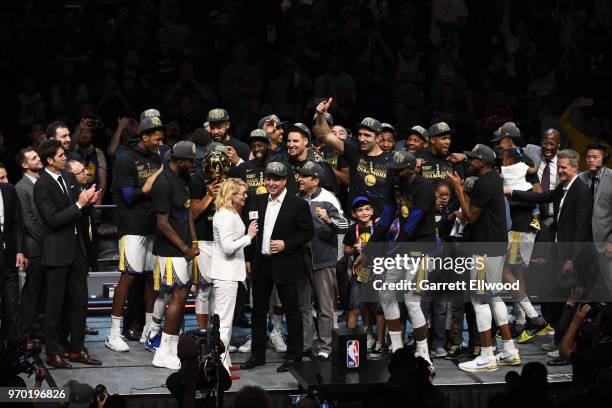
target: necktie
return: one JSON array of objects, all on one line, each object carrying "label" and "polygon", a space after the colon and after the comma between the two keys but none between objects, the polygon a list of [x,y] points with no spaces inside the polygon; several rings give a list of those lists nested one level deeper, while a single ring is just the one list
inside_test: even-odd
[{"label": "necktie", "polygon": [[[546,159],[546,164],[543,170],[541,184],[542,191],[545,192],[550,190],[550,161]],[[550,204],[543,204],[541,210],[544,218],[550,216]]]},{"label": "necktie", "polygon": [[68,199],[69,197],[69,196],[62,177],[61,174],[57,179],[63,192]]},{"label": "necktie", "polygon": [[593,174],[592,176],[591,174],[591,183],[590,187],[591,193],[594,199],[596,192],[596,184],[598,180],[597,176]]}]

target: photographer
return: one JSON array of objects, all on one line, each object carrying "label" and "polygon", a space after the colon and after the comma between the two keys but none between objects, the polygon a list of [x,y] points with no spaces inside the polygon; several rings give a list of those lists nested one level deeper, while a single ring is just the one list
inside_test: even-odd
[{"label": "photographer", "polygon": [[[582,304],[577,310],[561,342],[560,349],[560,357],[572,363],[574,387],[580,388],[594,384],[598,374],[605,369],[612,367],[612,305],[608,304]],[[576,341],[575,349],[572,347]]]},{"label": "photographer", "polygon": [[[166,381],[167,388],[176,399],[180,408],[187,408],[204,407],[209,406],[214,397],[230,388],[231,382],[229,375],[226,370],[220,369],[215,372],[221,377],[209,376],[198,360],[199,354],[199,344],[191,338],[186,336],[181,336],[178,343],[177,352],[178,357],[181,363],[181,367],[179,371],[170,375]],[[215,390],[215,395],[211,395],[210,391]]]}]

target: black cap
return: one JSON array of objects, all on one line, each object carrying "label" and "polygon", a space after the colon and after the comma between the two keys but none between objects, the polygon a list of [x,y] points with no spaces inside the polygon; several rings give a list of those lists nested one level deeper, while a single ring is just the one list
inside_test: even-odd
[{"label": "black cap", "polygon": [[280,162],[271,162],[269,163],[268,163],[265,169],[264,173],[265,177],[270,175],[285,178],[287,177],[287,170],[286,165]]},{"label": "black cap", "polygon": [[503,125],[498,129],[494,133],[494,138],[490,141],[493,143],[498,142],[505,138],[509,138],[515,141],[521,141],[521,134],[520,130],[516,125],[507,123]]},{"label": "black cap", "polygon": [[296,169],[295,171],[300,174],[307,176],[318,178],[320,179],[323,176],[324,172],[323,168],[315,162],[309,160],[301,167]]},{"label": "black cap", "polygon": [[496,156],[494,151],[489,147],[485,145],[481,144],[477,144],[471,151],[464,151],[464,154],[469,158],[474,158],[482,160],[487,163],[491,163],[495,162]]},{"label": "black cap", "polygon": [[195,160],[196,154],[196,146],[193,142],[187,141],[180,141],[175,144],[170,151],[172,159],[178,159]]},{"label": "black cap", "polygon": [[261,141],[266,143],[270,143],[269,136],[263,129],[255,129],[250,133],[249,138],[249,143],[251,143],[255,141]]},{"label": "black cap", "polygon": [[417,125],[410,128],[408,135],[415,135],[421,138],[423,141],[428,142],[429,140],[429,133],[426,129],[422,127]]},{"label": "black cap", "polygon": [[139,123],[139,134],[156,130],[164,130],[165,126],[162,123],[161,119],[158,117],[146,117]]},{"label": "black cap", "polygon": [[225,154],[226,156],[229,154],[227,146],[222,143],[218,142],[213,142],[208,146],[207,150],[208,152],[215,151]]},{"label": "black cap", "polygon": [[216,108],[211,110],[210,110],[207,116],[207,122],[211,123],[220,122],[225,122],[225,121],[229,122],[230,120],[228,112],[224,109],[220,108]]},{"label": "black cap", "polygon": [[381,123],[377,120],[373,118],[369,117],[367,117],[362,120],[358,126],[358,128],[365,128],[374,132],[377,134],[381,133],[383,129]]},{"label": "black cap", "polygon": [[405,150],[399,151],[394,151],[391,156],[387,163],[387,167],[392,169],[396,169],[398,170],[403,169],[407,167],[416,167],[416,160],[415,156],[411,153]]},{"label": "black cap", "polygon": [[294,123],[287,128],[286,133],[293,132],[299,132],[310,140],[312,136],[311,132],[308,127],[304,124],[299,122],[295,123]]},{"label": "black cap", "polygon": [[431,126],[428,131],[429,135],[430,138],[444,135],[452,133],[451,132],[451,130],[448,124],[444,122],[440,122]]}]

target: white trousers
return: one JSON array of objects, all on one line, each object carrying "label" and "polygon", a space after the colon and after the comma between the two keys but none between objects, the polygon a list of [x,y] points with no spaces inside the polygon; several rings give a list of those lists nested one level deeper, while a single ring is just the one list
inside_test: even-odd
[{"label": "white trousers", "polygon": [[234,311],[236,301],[237,289],[239,282],[233,281],[213,280],[213,286],[211,296],[211,308],[212,314],[218,314],[220,325],[219,329],[220,333],[220,338],[224,345],[226,350],[222,356],[222,361],[228,372],[231,365],[230,353],[227,351],[230,343],[232,331]]}]

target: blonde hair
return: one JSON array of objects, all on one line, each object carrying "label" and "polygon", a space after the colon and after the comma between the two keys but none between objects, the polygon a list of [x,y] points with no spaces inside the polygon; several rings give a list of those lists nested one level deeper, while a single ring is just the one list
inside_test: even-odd
[{"label": "blonde hair", "polygon": [[247,184],[242,180],[238,178],[228,178],[223,181],[220,186],[219,191],[216,197],[215,202],[215,206],[216,210],[220,210],[221,208],[225,208],[231,211],[236,212],[236,210],[233,205],[233,194],[237,192],[241,186],[242,187],[247,188]]}]

